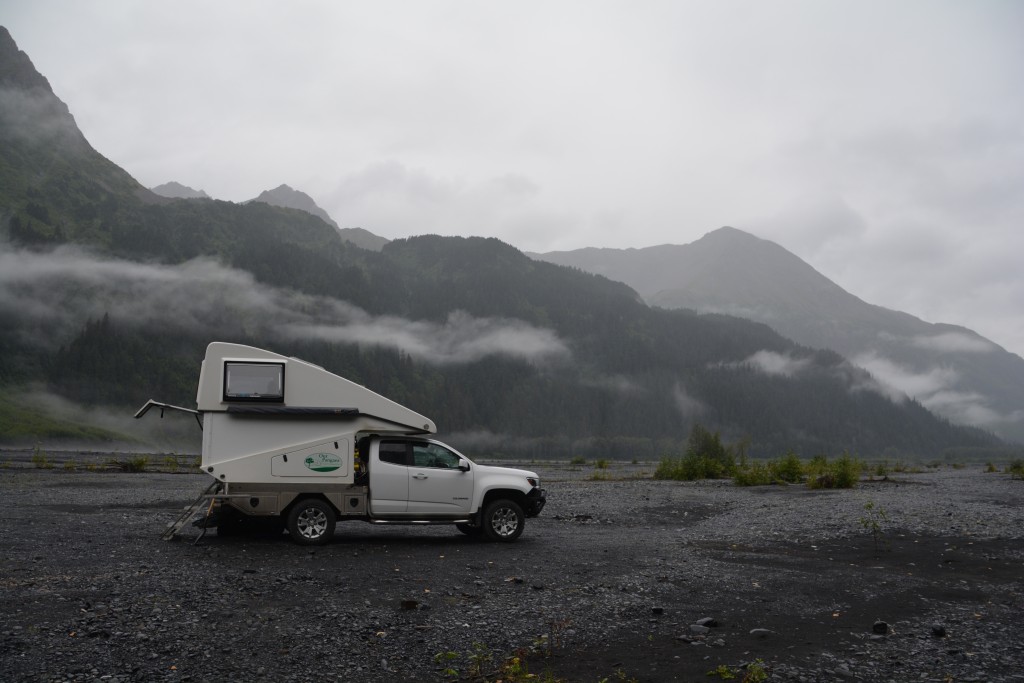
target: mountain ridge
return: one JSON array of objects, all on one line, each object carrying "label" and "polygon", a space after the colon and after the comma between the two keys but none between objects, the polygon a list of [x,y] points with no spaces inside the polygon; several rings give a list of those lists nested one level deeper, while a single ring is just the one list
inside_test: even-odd
[{"label": "mountain ridge", "polygon": [[167,198],[176,199],[210,199],[211,197],[204,190],[198,190],[174,181],[170,181],[149,189],[154,193]]},{"label": "mountain ridge", "polygon": [[954,421],[994,430],[1005,437],[1024,442],[1024,360],[964,326],[926,322],[909,314],[869,303],[846,291],[780,245],[731,227],[722,227],[687,245],[663,245],[641,249],[586,249],[533,255],[538,258],[600,274],[629,284],[651,305],[674,309],[683,308],[708,313],[725,313],[765,323],[802,345],[835,350],[886,383],[895,394],[903,392]]}]

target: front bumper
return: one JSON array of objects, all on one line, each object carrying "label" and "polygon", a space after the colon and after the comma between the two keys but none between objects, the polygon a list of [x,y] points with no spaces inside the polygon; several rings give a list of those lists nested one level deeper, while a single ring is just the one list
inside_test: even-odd
[{"label": "front bumper", "polygon": [[526,504],[524,510],[527,517],[535,517],[540,514],[546,503],[546,490],[539,488],[534,488],[526,495]]}]

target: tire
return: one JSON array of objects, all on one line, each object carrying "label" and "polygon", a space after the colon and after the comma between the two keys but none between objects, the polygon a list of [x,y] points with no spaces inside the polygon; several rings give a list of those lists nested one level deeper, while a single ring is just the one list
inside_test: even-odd
[{"label": "tire", "polygon": [[523,532],[525,525],[525,515],[520,505],[509,499],[499,499],[488,504],[483,515],[482,524],[484,535],[491,541],[510,542],[515,541]]},{"label": "tire", "polygon": [[454,526],[462,533],[471,537],[479,537],[483,532],[483,528],[478,526],[473,526],[469,524],[462,523],[458,523]]},{"label": "tire", "polygon": [[336,523],[336,515],[332,506],[323,500],[312,498],[306,498],[295,503],[288,516],[287,529],[293,541],[302,545],[321,545],[327,543],[333,536]]}]

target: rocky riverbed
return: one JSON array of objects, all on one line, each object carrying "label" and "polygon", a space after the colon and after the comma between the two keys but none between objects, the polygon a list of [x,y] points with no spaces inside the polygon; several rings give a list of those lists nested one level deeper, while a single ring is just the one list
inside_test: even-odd
[{"label": "rocky riverbed", "polygon": [[419,681],[471,679],[478,670],[494,681],[503,662],[513,655],[541,679],[671,681],[718,680],[761,672],[778,681],[1024,681],[1024,482],[974,468],[894,475],[847,490],[812,491],[800,486],[740,488],[725,482],[654,482],[644,466],[581,467],[533,464],[549,493],[549,505],[515,544],[491,544],[469,538],[448,527],[379,527],[357,522],[341,523],[333,543],[313,549],[292,544],[287,537],[203,537],[189,526],[177,542],[160,541],[161,530],[207,485],[205,475],[44,470],[20,462],[0,470],[0,681]]}]

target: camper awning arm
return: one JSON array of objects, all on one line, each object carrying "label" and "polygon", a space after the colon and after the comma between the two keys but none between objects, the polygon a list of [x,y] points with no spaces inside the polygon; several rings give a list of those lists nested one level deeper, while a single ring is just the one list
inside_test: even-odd
[{"label": "camper awning arm", "polygon": [[141,408],[136,412],[134,417],[137,419],[141,418],[152,408],[157,406],[160,410],[160,417],[163,418],[165,410],[171,410],[194,414],[201,430],[202,428],[202,421],[200,411],[155,401],[151,399]]}]

